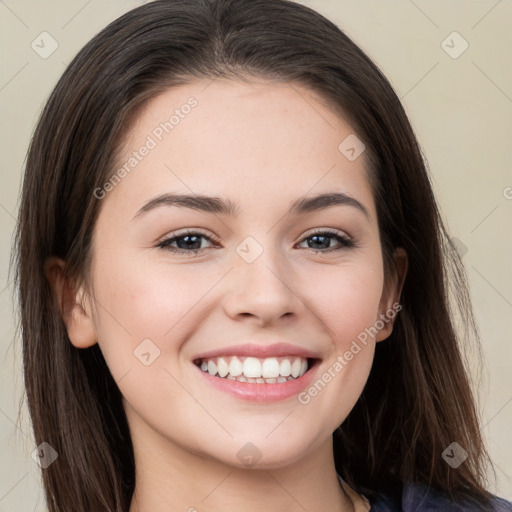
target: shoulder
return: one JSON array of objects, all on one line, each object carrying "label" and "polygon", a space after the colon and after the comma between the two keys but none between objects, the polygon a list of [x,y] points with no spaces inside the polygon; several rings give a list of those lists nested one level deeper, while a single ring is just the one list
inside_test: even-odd
[{"label": "shoulder", "polygon": [[454,502],[449,497],[422,484],[408,483],[403,486],[401,495],[379,495],[370,499],[371,507],[371,512],[440,512],[444,511],[449,512],[512,512],[512,503],[501,498],[495,497],[488,507],[484,508],[480,505],[468,501]]}]

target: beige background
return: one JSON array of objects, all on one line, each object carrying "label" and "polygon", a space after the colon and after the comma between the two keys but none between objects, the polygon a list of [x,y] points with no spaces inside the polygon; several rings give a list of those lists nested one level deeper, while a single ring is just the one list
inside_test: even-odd
[{"label": "beige background", "polygon": [[[458,238],[468,272],[474,304],[481,331],[486,367],[479,390],[485,437],[496,465],[496,483],[492,490],[502,496],[512,500],[512,444],[510,434],[512,422],[512,281],[510,267],[512,248],[512,182],[510,142],[512,138],[512,31],[512,0],[499,1],[309,0],[303,2],[330,18],[370,55],[388,77],[404,104],[429,163],[441,211],[452,236]],[[15,314],[8,272],[9,253],[17,209],[21,176],[28,142],[43,103],[70,60],[89,39],[109,22],[142,1],[96,0],[0,0],[1,75],[0,82],[1,134],[0,169],[0,326],[1,340],[0,433],[1,439],[0,512],[46,511],[39,476],[39,468],[30,456],[35,448],[25,403],[20,425],[16,426],[18,405],[22,397],[21,348],[19,340],[14,341]],[[58,49],[46,59],[41,58],[30,45],[44,30],[58,42]],[[451,53],[461,51],[466,40],[469,46],[458,58],[453,58],[443,49],[442,42],[455,30],[463,37],[450,36],[445,44]]]}]

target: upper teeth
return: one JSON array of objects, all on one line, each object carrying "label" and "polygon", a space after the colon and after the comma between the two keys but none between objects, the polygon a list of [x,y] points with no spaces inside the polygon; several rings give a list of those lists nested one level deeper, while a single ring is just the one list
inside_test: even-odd
[{"label": "upper teeth", "polygon": [[224,356],[201,360],[201,369],[214,377],[217,373],[219,377],[230,376],[234,378],[243,375],[247,378],[270,378],[287,377],[291,376],[295,378],[302,376],[307,370],[308,365],[306,359],[299,357],[271,357],[267,358],[245,357],[239,357],[235,356],[229,357]]}]

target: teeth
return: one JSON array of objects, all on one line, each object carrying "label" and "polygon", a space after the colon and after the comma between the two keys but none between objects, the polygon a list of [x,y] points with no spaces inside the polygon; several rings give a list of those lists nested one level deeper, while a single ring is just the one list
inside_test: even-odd
[{"label": "teeth", "polygon": [[225,359],[221,357],[219,357],[217,363],[217,371],[220,377],[225,377],[229,372],[229,366]]},{"label": "teeth", "polygon": [[237,377],[241,375],[243,371],[243,367],[242,363],[237,357],[233,357],[229,365],[229,372],[233,377]]},{"label": "teeth", "polygon": [[251,378],[256,378],[261,377],[261,365],[260,361],[256,358],[252,357],[247,357],[243,363],[243,373],[246,377]]},{"label": "teeth", "polygon": [[260,359],[253,357],[240,357],[219,357],[201,361],[200,367],[202,371],[207,372],[211,375],[241,382],[256,383],[268,383],[270,384],[286,382],[302,376],[307,370],[308,366],[307,360],[303,358],[294,356],[286,357],[272,357]]},{"label": "teeth", "polygon": [[287,377],[291,375],[291,369],[292,367],[290,362],[288,359],[284,359],[281,363],[280,365],[279,374],[284,377]]},{"label": "teeth", "polygon": [[297,378],[299,376],[301,368],[301,363],[300,359],[296,359],[291,366],[291,375],[295,378]]},{"label": "teeth", "polygon": [[262,367],[262,376],[266,378],[278,378],[280,371],[280,365],[277,358],[269,358],[264,360]]},{"label": "teeth", "polygon": [[209,374],[213,376],[216,375],[217,371],[217,366],[215,362],[211,360],[209,360],[207,366],[207,370]]}]

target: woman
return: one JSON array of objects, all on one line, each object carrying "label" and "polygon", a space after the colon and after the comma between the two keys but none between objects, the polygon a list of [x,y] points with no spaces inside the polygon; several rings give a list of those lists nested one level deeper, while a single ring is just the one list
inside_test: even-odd
[{"label": "woman", "polygon": [[323,17],[302,5],[280,0],[160,0],[131,11],[106,27],[81,50],[56,86],[36,128],[28,156],[16,244],[27,397],[37,442],[45,459],[50,446],[57,458],[42,471],[49,511],[292,510],[512,510],[511,505],[487,492],[483,475],[487,457],[448,304],[450,290],[469,330],[475,328],[462,265],[445,232],[417,141],[396,94],[375,65],[344,33]]}]

